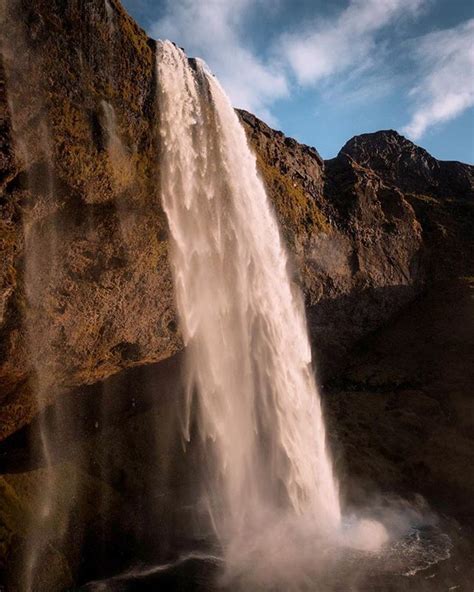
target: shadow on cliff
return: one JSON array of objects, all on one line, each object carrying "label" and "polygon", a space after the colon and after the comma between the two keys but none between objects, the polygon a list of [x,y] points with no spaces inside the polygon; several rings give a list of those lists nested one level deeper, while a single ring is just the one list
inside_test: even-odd
[{"label": "shadow on cliff", "polygon": [[[46,409],[29,424],[0,443],[0,474],[20,473],[42,467],[45,463],[40,442],[42,425],[54,442],[53,463],[63,462],[74,456],[83,441],[92,440],[106,429],[125,424],[133,417],[148,411],[154,406],[161,411],[172,408],[173,419],[168,418],[164,425],[172,421],[179,433],[178,418],[182,387],[183,361],[184,357],[182,353],[155,364],[143,365],[125,370],[103,381],[73,389],[57,398],[57,402]],[[363,290],[331,299],[324,299],[307,311],[309,329],[314,349],[314,357],[320,381],[325,382],[339,369],[347,364],[347,357],[351,347],[359,340],[379,327],[381,318],[389,318],[414,298],[418,287],[400,285]],[[73,419],[73,428],[68,430],[57,424],[58,410],[60,415]],[[69,421],[64,421],[65,426],[71,425]]]},{"label": "shadow on cliff", "polygon": [[325,382],[342,367],[346,365],[349,352],[356,342],[380,327],[381,323],[392,317],[401,309],[413,300],[423,287],[416,285],[393,285],[389,286],[356,290],[338,297],[321,299],[316,305],[308,308],[307,315],[309,330],[313,346],[315,363],[320,381]]},{"label": "shadow on cliff", "polygon": [[[102,382],[80,388],[62,396],[29,425],[4,441],[0,453],[1,478],[20,500],[24,508],[23,526],[16,529],[6,572],[0,578],[9,584],[20,579],[26,541],[35,535],[28,523],[37,511],[39,493],[45,486],[47,473],[44,440],[46,432],[52,474],[59,492],[54,501],[54,510],[58,523],[69,523],[65,539],[60,533],[54,533],[43,543],[63,555],[63,560],[76,583],[115,575],[140,562],[147,564],[174,559],[176,551],[194,546],[195,529],[190,524],[191,509],[198,479],[196,472],[202,461],[197,450],[191,449],[185,452],[181,435],[182,355],[177,355],[161,363],[129,369]],[[63,582],[63,589],[68,580],[58,568],[57,580]]]},{"label": "shadow on cliff", "polygon": [[[474,527],[474,473],[473,417],[471,393],[474,343],[473,286],[472,277],[433,286],[413,300],[413,288],[402,286],[363,291],[358,295],[323,302],[309,312],[309,322],[318,357],[319,375],[324,378],[321,389],[329,427],[328,431],[345,503],[348,508],[364,507],[369,502],[393,495],[408,497],[421,493],[435,512],[456,517],[464,534]],[[202,459],[192,446],[185,451],[180,435],[182,356],[178,355],[158,364],[129,369],[105,381],[78,389],[57,400],[64,413],[74,417],[74,431],[52,429],[55,468],[60,472],[69,465],[81,476],[81,487],[74,493],[73,544],[64,545],[70,554],[67,559],[78,583],[115,575],[138,563],[151,564],[176,558],[176,549],[202,548],[206,541],[197,539],[191,519],[191,505],[195,501],[197,474]],[[36,419],[31,425],[4,441],[0,447],[0,469],[8,483],[15,489],[19,479],[31,478],[42,470],[40,422]],[[354,341],[375,324],[374,307],[393,318],[354,345]],[[55,426],[53,407],[44,411],[46,425]],[[340,340],[329,341],[336,326],[342,333]],[[79,548],[76,557],[69,549]],[[160,427],[155,438],[154,424]]]},{"label": "shadow on cliff", "polygon": [[[43,429],[50,435],[54,443],[53,464],[66,461],[74,455],[77,447],[85,440],[92,439],[105,430],[118,425],[123,425],[132,417],[147,411],[156,404],[162,410],[178,404],[178,396],[181,386],[182,355],[178,354],[159,363],[132,368],[121,372],[103,381],[80,387],[58,397],[55,404],[47,408],[28,425],[0,443],[0,474],[11,473],[20,473],[42,467],[46,464],[40,443]],[[64,415],[70,416],[74,421],[74,430],[63,430],[55,421],[58,410]]]},{"label": "shadow on cliff", "polygon": [[354,346],[338,371],[325,386],[324,394],[333,447],[342,479],[342,492],[345,498],[357,504],[366,499],[370,492],[421,493],[440,511],[455,516],[464,524],[474,526],[474,412],[472,402],[472,386],[474,379],[474,277],[465,277],[436,284],[405,307],[385,324]]}]

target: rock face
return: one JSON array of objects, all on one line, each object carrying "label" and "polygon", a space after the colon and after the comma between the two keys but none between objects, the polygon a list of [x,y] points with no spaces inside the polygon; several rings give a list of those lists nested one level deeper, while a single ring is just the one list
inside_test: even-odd
[{"label": "rock face", "polygon": [[0,338],[0,439],[30,420],[36,406],[30,390],[39,386],[52,395],[64,387],[93,382],[126,367],[166,359],[181,347],[174,316],[172,287],[167,258],[167,230],[158,195],[159,182],[155,97],[156,81],[153,45],[116,2],[60,2],[16,0],[3,4],[1,89],[2,135],[0,166],[1,207]]},{"label": "rock face", "polygon": [[430,283],[446,278],[472,274],[474,258],[474,201],[473,167],[459,163],[440,162],[395,132],[379,132],[356,137],[349,141],[335,159],[324,162],[314,149],[300,144],[269,127],[249,113],[239,112],[273,202],[294,262],[295,274],[305,293],[310,330],[323,374],[336,368],[355,341],[380,325]]},{"label": "rock face", "polygon": [[341,150],[338,158],[345,155],[351,158],[362,166],[374,170],[386,184],[396,186],[405,192],[432,196],[442,198],[472,198],[472,189],[474,181],[473,167],[459,162],[445,162],[436,160],[425,150],[417,146],[393,130],[387,130],[369,134],[365,134],[355,137],[348,141]]},{"label": "rock face", "polygon": [[474,413],[472,401],[472,382],[474,378],[474,310],[473,301],[474,277],[437,283],[435,287],[413,301],[383,327],[360,342],[352,349],[350,360],[332,381],[330,409],[340,442],[344,442],[342,474],[352,474],[352,479],[343,481],[347,496],[354,496],[354,482],[363,480],[392,492],[407,490],[422,493],[448,515],[457,516],[465,527],[474,527],[474,472],[470,469],[474,461]]},{"label": "rock face", "polygon": [[[126,375],[139,381],[150,363],[166,364],[182,348],[173,301],[173,290],[167,255],[168,231],[159,196],[159,118],[155,99],[160,80],[156,79],[154,44],[124,11],[118,0],[0,0],[2,46],[0,81],[0,440],[23,433],[40,409],[67,391],[81,392],[88,384],[97,397],[104,396],[114,375],[134,366]],[[449,421],[449,408],[461,415],[467,399],[463,396],[442,402],[450,387],[446,382],[434,398],[425,392],[434,386],[432,373],[442,342],[426,358],[422,385],[407,386],[418,370],[410,366],[411,377],[393,397],[376,397],[373,383],[389,366],[411,362],[390,359],[382,340],[366,336],[397,320],[396,313],[411,301],[414,308],[421,293],[435,294],[438,286],[449,286],[461,277],[474,277],[474,167],[455,162],[440,162],[395,132],[384,131],[352,138],[335,158],[325,162],[314,149],[285,136],[243,110],[239,113],[289,249],[293,278],[302,288],[321,379],[339,376],[340,382],[333,385],[333,415],[341,426],[348,408],[370,414],[387,404],[390,409],[381,433],[370,427],[370,450],[383,459],[394,416],[408,396],[413,413]],[[21,524],[32,486],[25,475],[0,478],[0,572],[25,529]],[[113,427],[109,440],[115,442],[125,428],[136,433],[151,420],[149,416]],[[87,489],[95,496],[97,459],[92,455],[80,464],[90,480]],[[414,473],[423,462],[435,488],[434,461],[421,455],[406,468]],[[366,465],[361,455],[353,466],[369,480],[378,472],[377,459]],[[117,465],[109,497],[115,501],[125,479]],[[421,441],[408,438],[395,448],[402,457]],[[346,451],[356,451],[361,442],[351,441],[352,425],[349,421]],[[412,427],[411,418],[404,414],[397,429],[406,434]],[[388,333],[394,348],[402,348],[405,338]],[[53,555],[60,571],[69,572],[62,556]],[[427,420],[419,432],[433,434],[434,423]],[[380,388],[386,394],[394,386],[388,377]],[[367,393],[362,406],[355,399],[354,391]],[[449,454],[466,442],[453,438]],[[457,305],[446,296],[443,306],[452,311]],[[428,321],[424,316],[423,339],[429,341]],[[4,472],[12,472],[12,463],[2,457]],[[420,344],[411,344],[411,355],[418,358]],[[409,315],[403,323],[405,334],[413,320]],[[344,370],[349,352],[355,361]],[[462,304],[467,309],[470,301],[463,292]],[[443,480],[460,482],[448,474]],[[39,404],[33,392],[42,393]],[[449,365],[457,356],[446,356]],[[439,322],[444,313],[436,308]]]}]

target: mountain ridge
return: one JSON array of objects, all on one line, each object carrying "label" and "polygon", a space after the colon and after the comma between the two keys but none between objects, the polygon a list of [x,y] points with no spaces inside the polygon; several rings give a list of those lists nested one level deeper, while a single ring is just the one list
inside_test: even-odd
[{"label": "mountain ridge", "polygon": [[295,137],[286,135],[282,130],[272,127],[263,120],[246,109],[236,107],[235,109],[241,118],[250,121],[257,120],[275,134],[283,136],[289,144],[295,142],[300,145],[317,154],[321,161],[328,162],[344,154],[352,155],[352,146],[360,144],[372,144],[371,139],[380,139],[379,144],[388,143],[388,139],[395,139],[400,146],[410,147],[416,151],[423,153],[430,159],[439,163],[461,165],[467,169],[474,171],[474,164],[469,163],[457,160],[445,159],[439,159],[432,155],[427,149],[411,140],[396,130],[391,128],[381,129],[370,132],[364,132],[355,135],[348,139],[341,148],[336,156],[324,159],[315,146],[303,143]]}]

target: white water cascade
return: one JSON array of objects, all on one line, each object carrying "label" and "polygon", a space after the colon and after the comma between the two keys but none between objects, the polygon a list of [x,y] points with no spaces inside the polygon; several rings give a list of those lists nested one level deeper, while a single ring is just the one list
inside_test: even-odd
[{"label": "white water cascade", "polygon": [[171,256],[180,320],[187,356],[188,400],[183,428],[186,439],[190,439],[193,426],[208,449],[204,497],[215,529],[225,548],[231,547],[234,540],[257,533],[282,512],[307,517],[323,532],[337,531],[341,517],[338,490],[327,447],[320,401],[311,366],[311,355],[301,294],[289,279],[286,254],[273,213],[243,129],[225,93],[201,60],[190,60],[171,42],[158,42],[157,60],[161,138],[163,149],[160,172],[163,202],[171,232]]}]

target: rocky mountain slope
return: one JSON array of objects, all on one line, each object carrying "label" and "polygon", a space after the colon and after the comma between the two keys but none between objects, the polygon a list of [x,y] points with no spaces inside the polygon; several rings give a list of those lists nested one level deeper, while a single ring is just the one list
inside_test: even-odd
[{"label": "rocky mountain slope", "polygon": [[[43,404],[73,397],[68,421],[74,422],[84,410],[74,393],[87,392],[87,424],[96,425],[94,402],[116,389],[124,395],[107,437],[79,430],[81,437],[118,439],[117,433],[146,429],[150,396],[140,409],[140,380],[149,380],[148,372],[167,376],[182,346],[177,325],[167,253],[168,230],[160,202],[159,121],[155,97],[159,89],[154,60],[154,42],[129,18],[117,0],[29,0],[14,0],[1,4],[0,129],[0,440],[5,440],[0,457],[4,473],[0,485],[0,564],[20,547],[25,534],[21,524],[38,471],[8,475],[42,463],[30,458],[39,404],[32,393],[41,389]],[[456,162],[441,162],[392,130],[353,137],[333,160],[323,161],[316,150],[285,136],[243,110],[239,113],[289,249],[293,278],[302,287],[320,379],[334,395],[328,401],[343,464],[349,458],[355,475],[370,482],[382,466],[387,469],[386,485],[413,483],[418,466],[428,473],[434,490],[437,478],[462,490],[458,477],[433,473],[435,458],[426,459],[419,447],[424,436],[446,422],[450,436],[435,454],[470,460],[467,416],[460,420],[468,403],[468,363],[471,344],[463,326],[472,307],[468,278],[474,277],[474,167]],[[110,504],[138,485],[132,462],[126,469],[116,468],[116,481],[107,484]],[[98,490],[94,452],[80,461],[91,500]],[[153,404],[171,397],[175,383],[176,370],[154,394]],[[433,336],[429,315],[441,322],[455,313],[461,301],[464,313]],[[462,378],[441,380],[437,366],[441,359]],[[54,555],[58,573],[79,558]],[[380,431],[371,420],[386,408]],[[402,434],[399,448],[386,434]],[[129,397],[121,384],[135,384]],[[416,430],[422,440],[402,437]],[[364,432],[364,446],[352,433]],[[400,456],[406,464],[391,468]]]},{"label": "rocky mountain slope", "polygon": [[441,162],[394,131],[384,131],[355,137],[346,144],[336,158],[324,162],[313,148],[304,146],[276,131],[246,112],[240,112],[275,208],[294,262],[295,275],[304,290],[311,333],[323,371],[334,369],[347,351],[357,340],[382,324],[401,307],[434,282],[463,275],[472,276],[474,265],[474,227],[473,223],[474,167],[456,162]]}]

